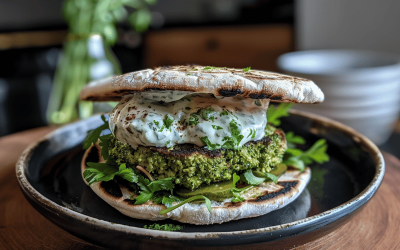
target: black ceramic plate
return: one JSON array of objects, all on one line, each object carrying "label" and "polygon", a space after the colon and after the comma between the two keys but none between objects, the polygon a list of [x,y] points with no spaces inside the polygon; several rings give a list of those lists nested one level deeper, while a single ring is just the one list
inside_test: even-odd
[{"label": "black ceramic plate", "polygon": [[126,217],[97,197],[91,189],[84,184],[80,172],[80,164],[83,153],[81,146],[88,130],[97,127],[101,122],[99,117],[95,117],[65,126],[55,131],[26,149],[17,164],[17,176],[22,190],[27,199],[40,213],[54,223],[72,234],[95,244],[115,248],[125,248],[144,247],[148,248],[186,246],[234,246],[262,243],[267,246],[291,247],[314,239],[330,232],[349,220],[374,194],[382,181],[384,173],[383,157],[375,145],[355,131],[341,124],[328,119],[298,111],[292,111],[292,115],[282,120],[282,128],[286,131],[293,131],[307,140],[306,148],[320,138],[326,138],[328,143],[328,153],[331,159],[328,163],[312,166],[312,178],[307,188],[295,201],[283,208],[263,216],[215,225],[200,226],[184,224],[169,220],[158,222],[183,225],[183,230],[174,232],[168,232],[144,229],[144,225],[152,224],[152,222]]}]

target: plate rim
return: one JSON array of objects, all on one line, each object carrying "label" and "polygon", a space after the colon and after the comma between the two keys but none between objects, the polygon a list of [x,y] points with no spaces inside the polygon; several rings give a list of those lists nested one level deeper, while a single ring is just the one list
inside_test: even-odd
[{"label": "plate rim", "polygon": [[[351,213],[360,208],[368,202],[376,192],[382,182],[385,171],[385,165],[383,156],[378,147],[367,138],[355,130],[341,123],[325,117],[302,111],[291,109],[290,114],[301,116],[321,123],[325,126],[335,128],[347,134],[355,141],[361,145],[366,146],[364,150],[368,152],[372,157],[376,165],[376,171],[373,179],[366,188],[362,190],[359,194],[347,202],[318,214],[299,220],[274,226],[254,229],[224,232],[187,232],[165,231],[153,230],[115,223],[82,214],[59,205],[46,197],[38,191],[31,185],[26,176],[26,171],[30,159],[35,148],[42,142],[47,140],[65,127],[81,122],[82,120],[60,127],[32,143],[24,150],[17,162],[16,167],[16,174],[19,185],[23,193],[36,201],[40,206],[53,213],[59,214],[60,213],[78,220],[84,223],[114,231],[148,237],[153,237],[180,240],[189,240],[194,239],[198,240],[205,239],[218,239],[222,236],[249,235],[275,232],[281,229],[286,229],[293,228],[300,224],[304,224],[311,223],[323,217],[327,219],[336,217],[342,210],[355,205],[355,209],[350,212]],[[99,118],[97,115],[85,120],[93,120]],[[369,197],[363,204],[356,206],[360,202],[367,198],[365,197]],[[337,220],[346,215],[342,215],[334,220]]]}]

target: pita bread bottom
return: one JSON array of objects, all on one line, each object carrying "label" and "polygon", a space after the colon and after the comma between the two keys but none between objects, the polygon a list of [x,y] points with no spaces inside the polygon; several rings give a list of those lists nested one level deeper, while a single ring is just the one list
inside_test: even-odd
[{"label": "pita bread bottom", "polygon": [[[187,203],[180,207],[164,215],[160,215],[159,212],[166,209],[165,205],[155,203],[151,200],[141,205],[135,205],[130,198],[134,193],[124,186],[117,184],[113,185],[120,189],[115,192],[111,192],[100,182],[95,183],[90,186],[95,193],[105,201],[123,214],[133,218],[151,220],[163,220],[169,218],[180,222],[201,225],[205,225],[219,223],[246,218],[260,216],[281,208],[293,201],[299,196],[309,182],[311,174],[310,167],[303,172],[296,170],[290,169],[281,176],[277,184],[271,182],[263,183],[250,189],[240,195],[246,200],[242,202],[231,203],[231,197],[223,201],[211,201],[212,213],[210,213],[204,203]],[[82,162],[82,174],[86,167],[86,153]]]}]

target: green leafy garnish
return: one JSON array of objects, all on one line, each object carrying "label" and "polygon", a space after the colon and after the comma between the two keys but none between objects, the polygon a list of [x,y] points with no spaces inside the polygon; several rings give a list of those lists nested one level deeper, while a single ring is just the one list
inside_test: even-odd
[{"label": "green leafy garnish", "polygon": [[186,75],[193,75],[191,73],[187,73]]},{"label": "green leafy garnish", "polygon": [[216,143],[216,144],[211,143],[208,138],[207,136],[203,137],[200,137],[201,140],[207,145],[207,149],[210,150],[214,150],[218,148],[220,148],[220,144]]},{"label": "green leafy garnish", "polygon": [[142,204],[146,202],[152,198],[155,193],[155,192],[163,190],[168,191],[172,194],[174,186],[175,186],[173,182],[174,178],[172,177],[158,180],[150,182],[150,180],[140,175],[139,174],[137,183],[141,190],[139,196],[136,197],[136,200],[135,205]]},{"label": "green leafy garnish", "polygon": [[115,176],[119,176],[126,180],[130,182],[138,182],[138,177],[131,168],[126,168],[126,164],[121,164],[118,169],[114,166],[107,163],[98,163],[88,162],[87,164],[89,167],[84,171],[83,176],[90,186],[91,184],[101,181],[108,181],[113,180]]},{"label": "green leafy garnish", "polygon": [[326,152],[327,148],[326,139],[319,139],[314,145],[304,152],[299,149],[288,148],[285,153],[283,163],[287,165],[296,167],[302,171],[304,170],[306,165],[310,164],[313,162],[321,163],[329,161],[329,156]]},{"label": "green leafy garnish", "polygon": [[161,225],[156,223],[154,224],[148,225],[144,225],[144,228],[147,229],[155,230],[168,231],[177,231],[182,229],[182,227],[178,225],[169,224],[165,224]]},{"label": "green leafy garnish", "polygon": [[161,215],[165,214],[187,203],[197,200],[205,200],[205,203],[207,208],[210,213],[212,213],[211,204],[211,202],[207,197],[200,195],[196,196],[194,196],[189,198],[178,204],[172,207],[168,208],[164,210],[159,213]]},{"label": "green leafy garnish", "polygon": [[212,128],[216,130],[220,130],[223,129],[223,128],[217,125],[212,125]]},{"label": "green leafy garnish", "polygon": [[275,126],[279,126],[281,123],[280,118],[289,116],[288,110],[292,107],[292,104],[290,103],[281,103],[281,104],[276,107],[278,108],[275,108],[272,104],[270,107],[267,112],[267,122]]},{"label": "green leafy garnish", "polygon": [[295,136],[293,132],[291,130],[289,133],[288,131],[285,135],[287,143],[287,146],[290,148],[295,148],[295,144],[305,144],[305,139],[300,136]]},{"label": "green leafy garnish", "polygon": [[101,118],[104,123],[102,125],[95,129],[91,130],[88,131],[87,136],[84,141],[83,143],[83,147],[84,149],[88,149],[92,144],[96,144],[98,140],[100,137],[101,132],[104,130],[109,129],[109,124],[104,115],[101,115]]},{"label": "green leafy garnish", "polygon": [[256,129],[250,129],[250,132],[248,136],[247,137],[247,138],[251,137],[251,139],[254,139],[256,135]]},{"label": "green leafy garnish", "polygon": [[155,120],[154,121],[153,120],[154,124],[158,126],[159,124],[159,122]]},{"label": "green leafy garnish", "polygon": [[248,169],[243,175],[244,176],[247,183],[251,185],[258,185],[266,181],[272,181],[275,183],[279,182],[278,181],[278,177],[270,173],[261,173],[266,177],[258,177],[254,175],[252,170]]},{"label": "green leafy garnish", "polygon": [[242,70],[245,72],[246,72],[250,71],[251,67],[247,67]]},{"label": "green leafy garnish", "polygon": [[224,110],[224,111],[220,113],[220,116],[230,115],[235,118],[237,119],[239,118],[232,113],[226,110]]},{"label": "green leafy garnish", "polygon": [[165,127],[164,123],[159,130],[158,131],[158,132],[162,132],[165,128]]},{"label": "green leafy garnish", "polygon": [[194,113],[190,114],[190,115],[188,124],[191,125],[197,125],[199,122],[199,117]]},{"label": "green leafy garnish", "polygon": [[110,157],[108,147],[109,149],[109,145],[113,136],[112,134],[107,134],[109,135],[100,136],[100,141],[99,145],[101,148],[101,156],[106,160],[108,160]]},{"label": "green leafy garnish", "polygon": [[208,66],[202,69],[205,70],[215,70],[220,69],[220,67]]},{"label": "green leafy garnish", "polygon": [[170,128],[174,121],[173,117],[167,114],[165,117],[164,121],[163,119],[164,124],[167,129],[171,129]]},{"label": "green leafy garnish", "polygon": [[231,202],[240,202],[244,201],[244,198],[240,196],[240,193],[252,187],[253,186],[247,186],[243,188],[238,188],[236,187],[236,183],[240,180],[240,176],[238,176],[235,172],[233,175],[233,179],[231,191],[234,197],[231,200]]},{"label": "green leafy garnish", "polygon": [[210,120],[214,121],[214,114],[216,113],[214,109],[211,107],[208,107],[201,109],[198,113],[200,116],[201,117],[205,120]]},{"label": "green leafy garnish", "polygon": [[240,130],[238,125],[235,120],[231,120],[229,124],[230,131],[231,133],[231,137],[224,137],[223,139],[224,143],[222,146],[223,148],[228,149],[239,149],[240,147],[240,143],[244,136],[240,134],[241,130]]}]

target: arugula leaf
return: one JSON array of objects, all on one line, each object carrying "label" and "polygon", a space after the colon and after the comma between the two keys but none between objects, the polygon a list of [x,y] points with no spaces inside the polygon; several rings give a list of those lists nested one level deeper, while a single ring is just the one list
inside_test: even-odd
[{"label": "arugula leaf", "polygon": [[126,168],[126,164],[121,164],[118,169],[114,166],[107,163],[98,163],[88,162],[87,164],[89,167],[84,171],[83,176],[90,186],[91,185],[96,182],[103,181],[108,181],[113,180],[115,176],[119,176],[128,181],[133,183],[138,181],[138,177],[131,168]]},{"label": "arugula leaf", "polygon": [[155,230],[168,231],[177,231],[182,229],[182,227],[178,225],[169,224],[165,224],[161,225],[156,223],[154,224],[148,225],[144,225],[144,228],[147,229]]},{"label": "arugula leaf", "polygon": [[216,143],[216,144],[211,143],[207,136],[203,137],[200,137],[201,140],[207,145],[207,149],[209,150],[213,150],[219,148],[220,148],[220,144]]},{"label": "arugula leaf", "polygon": [[291,131],[290,131],[285,134],[287,143],[287,146],[290,148],[295,148],[295,144],[305,144],[305,139],[300,136],[295,136],[293,132]]},{"label": "arugula leaf", "polygon": [[272,104],[270,107],[267,112],[267,122],[275,126],[279,126],[281,123],[280,118],[283,117],[289,116],[288,110],[292,107],[292,104],[290,103],[281,103],[275,108]]},{"label": "arugula leaf", "polygon": [[268,180],[272,181],[275,183],[279,182],[278,181],[278,177],[270,173],[261,173],[266,177],[256,177],[253,173],[253,171],[249,169],[242,175],[244,176],[247,183],[251,185],[258,185]]},{"label": "arugula leaf", "polygon": [[199,122],[199,117],[194,113],[192,113],[191,115],[190,113],[189,122],[188,124],[191,125],[197,125]]},{"label": "arugula leaf", "polygon": [[91,145],[96,143],[98,140],[102,131],[106,129],[109,129],[109,124],[104,115],[101,115],[101,118],[104,123],[105,124],[103,124],[97,128],[92,130],[89,130],[85,139],[83,143],[83,148],[87,150]]},{"label": "arugula leaf", "polygon": [[173,123],[174,121],[173,117],[167,114],[165,117],[165,119],[163,121],[166,128],[169,129]]},{"label": "arugula leaf", "polygon": [[175,202],[178,200],[173,197],[171,197],[172,195],[170,196],[163,196],[162,199],[161,203],[167,207],[168,208],[173,207],[173,202]]},{"label": "arugula leaf", "polygon": [[216,130],[220,130],[224,128],[221,127],[216,125],[212,125],[212,128]]},{"label": "arugula leaf", "polygon": [[165,214],[183,205],[192,201],[199,200],[203,200],[204,198],[206,206],[209,212],[212,213],[211,202],[207,197],[200,195],[196,195],[198,196],[194,196],[187,199],[172,207],[168,208],[164,210],[159,213],[161,215]]},{"label": "arugula leaf", "polygon": [[267,179],[264,177],[257,177],[254,175],[252,170],[248,169],[243,175],[244,176],[247,183],[251,185],[258,185],[265,181]]},{"label": "arugula leaf", "polygon": [[242,70],[245,72],[246,72],[250,71],[251,67],[247,67]]},{"label": "arugula leaf", "polygon": [[244,197],[243,199],[240,195],[241,192],[246,190],[252,187],[253,186],[248,186],[240,189],[236,187],[236,183],[240,180],[240,176],[238,176],[235,172],[233,175],[233,180],[232,184],[231,193],[233,194],[234,198],[231,199],[231,202],[240,202],[244,201]]}]

